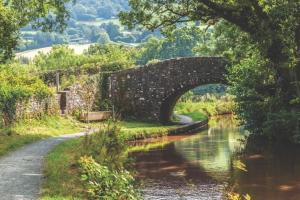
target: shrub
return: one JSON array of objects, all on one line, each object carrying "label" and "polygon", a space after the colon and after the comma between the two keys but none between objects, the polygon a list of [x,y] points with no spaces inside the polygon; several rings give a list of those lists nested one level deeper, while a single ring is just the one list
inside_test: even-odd
[{"label": "shrub", "polygon": [[17,103],[23,101],[27,101],[33,97],[38,100],[45,99],[51,95],[51,91],[40,79],[35,76],[33,76],[24,69],[17,65],[12,64],[10,65],[4,65],[0,66],[0,113],[2,116],[4,123],[4,125],[8,125],[12,123],[15,119],[16,115],[16,109]]},{"label": "shrub", "polygon": [[125,138],[121,136],[119,127],[114,123],[108,122],[108,124],[95,134],[86,137],[83,141],[83,148],[82,156],[79,161],[80,167],[82,171],[82,178],[87,188],[86,188],[90,199],[125,200],[132,200],[139,199],[139,195],[134,186],[134,179],[124,166],[127,161],[127,146],[125,142]]},{"label": "shrub", "polygon": [[91,157],[83,156],[85,157],[81,157],[79,163],[82,170],[83,175],[82,176],[82,180],[86,183],[88,194],[90,199],[99,199],[104,200],[102,199],[113,200],[133,200],[140,199],[140,197],[136,191],[134,187],[134,179],[129,172],[125,170],[121,170],[117,171],[115,170],[111,170],[107,167],[99,164]]}]

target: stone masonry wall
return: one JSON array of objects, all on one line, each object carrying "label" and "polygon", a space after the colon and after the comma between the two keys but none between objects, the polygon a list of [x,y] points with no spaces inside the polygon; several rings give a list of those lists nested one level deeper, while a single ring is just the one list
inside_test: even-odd
[{"label": "stone masonry wall", "polygon": [[16,119],[33,118],[37,118],[42,116],[46,114],[53,115],[58,114],[59,112],[59,107],[58,100],[59,96],[58,95],[54,95],[54,96],[41,100],[35,99],[37,98],[32,98],[27,101],[18,102],[16,106]]},{"label": "stone masonry wall", "polygon": [[188,58],[183,58],[173,59],[132,69],[122,71],[114,73],[110,76],[110,95],[114,104],[123,115],[124,116],[137,118],[142,120],[159,121],[165,123],[169,121],[174,107],[178,99],[187,91],[201,85],[216,83],[225,83],[225,79],[226,69],[225,71],[226,62],[224,58],[218,57],[192,57]]}]

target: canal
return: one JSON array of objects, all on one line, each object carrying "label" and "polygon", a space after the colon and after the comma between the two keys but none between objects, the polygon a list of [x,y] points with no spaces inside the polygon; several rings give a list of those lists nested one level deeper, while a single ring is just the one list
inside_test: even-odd
[{"label": "canal", "polygon": [[214,120],[211,124],[209,129],[190,136],[170,136],[162,139],[141,141],[135,144],[135,151],[130,155],[135,161],[134,167],[137,173],[136,176],[141,183],[142,191],[145,199],[158,200],[165,200],[186,199],[193,200],[226,199],[226,194],[230,191],[242,194],[249,194],[255,200],[266,200],[270,199],[281,200],[295,200],[300,199],[300,160],[296,153],[287,151],[295,151],[295,149],[263,154],[257,154],[241,155],[244,145],[243,140],[248,133],[243,128],[239,127],[231,117],[224,117]]}]

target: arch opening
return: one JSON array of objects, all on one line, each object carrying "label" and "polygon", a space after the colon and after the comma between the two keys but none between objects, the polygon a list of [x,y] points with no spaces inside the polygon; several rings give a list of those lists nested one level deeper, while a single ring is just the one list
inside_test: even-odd
[{"label": "arch opening", "polygon": [[[160,122],[163,124],[173,124],[172,117],[173,116],[176,105],[183,96],[187,93],[191,91],[193,97],[199,97],[199,99],[201,99],[200,97],[204,97],[205,95],[209,95],[209,94],[215,98],[219,98],[220,97],[225,96],[227,88],[226,84],[214,83],[212,84],[206,84],[198,86],[182,88],[174,91],[171,95],[167,96],[163,101],[160,108]],[[197,102],[197,98],[193,98],[196,99],[195,102],[196,104]]]}]

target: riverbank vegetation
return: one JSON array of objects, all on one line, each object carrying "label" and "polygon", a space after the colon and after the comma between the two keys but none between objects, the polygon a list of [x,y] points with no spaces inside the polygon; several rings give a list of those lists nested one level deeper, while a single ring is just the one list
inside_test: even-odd
[{"label": "riverbank vegetation", "polygon": [[194,92],[189,92],[182,97],[176,105],[174,109],[176,114],[180,114],[185,115],[190,117],[195,121],[199,121],[207,119],[213,116],[229,114],[233,114],[234,110],[234,98],[230,95],[216,94],[196,95],[192,93]]},{"label": "riverbank vegetation", "polygon": [[158,123],[149,123],[134,121],[121,121],[120,124],[120,134],[124,135],[125,139],[128,140],[134,140],[151,138],[155,138],[164,136],[168,135],[168,131],[177,127],[176,125],[166,126],[162,125]]},{"label": "riverbank vegetation", "polygon": [[134,186],[135,184],[131,173],[126,170],[129,165],[127,157],[128,148],[127,141],[133,140],[137,139],[136,134],[140,139],[140,134],[147,131],[147,137],[157,137],[157,131],[166,132],[167,128],[157,124],[152,124],[133,122],[120,122],[116,124],[107,123],[103,126],[100,131],[93,135],[67,141],[57,146],[46,158],[45,177],[42,193],[42,199],[46,200],[65,199],[84,199],[88,197],[95,199],[102,199],[99,197],[105,197],[114,199],[118,199],[124,195],[127,197],[124,199],[139,199],[140,197]]}]

